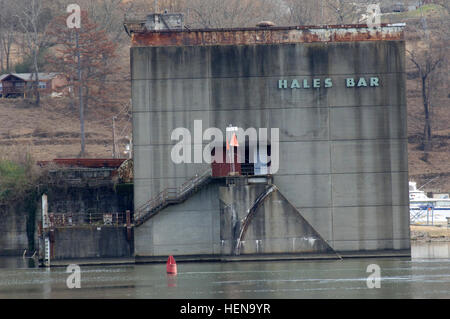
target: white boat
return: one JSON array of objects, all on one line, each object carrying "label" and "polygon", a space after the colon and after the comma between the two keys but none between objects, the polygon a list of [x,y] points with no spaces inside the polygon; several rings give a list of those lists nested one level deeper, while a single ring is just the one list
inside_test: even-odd
[{"label": "white boat", "polygon": [[417,182],[409,182],[410,217],[410,222],[413,224],[426,224],[430,225],[447,224],[450,217],[450,199],[448,194],[442,195],[441,198],[429,198],[424,191],[417,189]]}]

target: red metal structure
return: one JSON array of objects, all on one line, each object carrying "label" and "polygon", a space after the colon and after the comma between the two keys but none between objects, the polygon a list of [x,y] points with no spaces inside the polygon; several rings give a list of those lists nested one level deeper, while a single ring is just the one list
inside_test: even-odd
[{"label": "red metal structure", "polygon": [[178,274],[177,273],[177,266],[175,260],[173,256],[169,256],[166,266],[166,268],[167,274],[174,275]]},{"label": "red metal structure", "polygon": [[[223,158],[220,164],[215,161],[211,164],[212,170],[212,176],[215,177],[224,177],[228,176],[234,171],[237,176],[238,175],[241,175],[241,165],[238,161],[238,151],[236,146],[234,149],[234,165],[233,163],[229,163],[230,160],[227,161],[228,152],[224,146],[223,153]],[[215,153],[213,150],[213,155],[214,157]],[[233,164],[234,166],[234,170],[233,169]]]}]

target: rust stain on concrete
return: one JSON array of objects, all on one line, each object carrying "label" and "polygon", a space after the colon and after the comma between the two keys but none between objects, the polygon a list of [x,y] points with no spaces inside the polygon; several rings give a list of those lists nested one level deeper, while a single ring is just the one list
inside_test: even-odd
[{"label": "rust stain on concrete", "polygon": [[389,25],[385,24],[377,28],[370,28],[366,25],[358,25],[314,26],[288,27],[254,28],[217,29],[181,30],[170,30],[148,31],[143,28],[128,28],[132,41],[132,46],[136,47],[143,46],[197,46],[220,45],[239,45],[272,44],[310,43],[319,42],[345,42],[368,41],[393,41],[404,40],[403,25]]}]

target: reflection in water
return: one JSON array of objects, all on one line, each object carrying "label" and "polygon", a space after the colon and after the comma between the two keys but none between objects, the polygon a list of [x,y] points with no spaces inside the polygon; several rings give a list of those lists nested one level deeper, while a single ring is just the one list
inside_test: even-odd
[{"label": "reflection in water", "polygon": [[0,257],[0,270],[6,268],[19,268],[17,269],[24,268],[36,268],[38,265],[37,261],[33,258],[20,258],[12,257],[14,258],[8,257]]},{"label": "reflection in water", "polygon": [[42,272],[43,276],[42,281],[43,281],[42,288],[42,297],[48,299],[52,298],[52,279],[51,275],[52,269],[50,268],[44,268]]},{"label": "reflection in water", "polygon": [[[178,263],[178,276],[167,276],[164,264],[156,264],[98,267],[82,267],[81,280],[81,289],[68,289],[66,285],[67,274],[65,268],[54,268],[50,269],[34,268],[27,259],[17,258],[0,258],[0,298],[233,298],[237,299],[242,298],[450,298],[450,243],[431,243],[413,245],[412,258],[381,259],[351,259],[340,261],[309,261],[202,263]],[[381,268],[381,289],[368,289],[366,284],[368,275],[366,267],[371,264],[378,264]]]},{"label": "reflection in water", "polygon": [[177,285],[177,276],[175,275],[171,275],[167,274],[167,287],[176,287]]},{"label": "reflection in water", "polygon": [[434,259],[450,259],[450,243],[446,242],[435,242],[431,243],[418,243],[413,245],[412,254],[413,259],[421,258]]}]

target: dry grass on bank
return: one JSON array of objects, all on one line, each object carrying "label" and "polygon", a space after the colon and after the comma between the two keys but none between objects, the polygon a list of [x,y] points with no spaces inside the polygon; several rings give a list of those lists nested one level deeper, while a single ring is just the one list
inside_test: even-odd
[{"label": "dry grass on bank", "polygon": [[[48,98],[42,100],[41,108],[28,105],[23,99],[0,99],[0,147],[2,153],[11,153],[16,146],[26,147],[36,160],[50,160],[56,158],[78,157],[80,150],[80,124],[77,109],[71,110],[66,99],[52,99]],[[117,110],[108,109],[91,107],[85,114],[86,149],[87,157],[108,158],[112,157],[112,116],[117,115]],[[116,124],[119,146],[122,151],[125,145],[124,136],[130,134],[132,124],[122,118],[117,119]]]},{"label": "dry grass on bank", "polygon": [[411,240],[424,241],[450,241],[450,228],[445,227],[427,226],[421,226],[411,225]]}]

